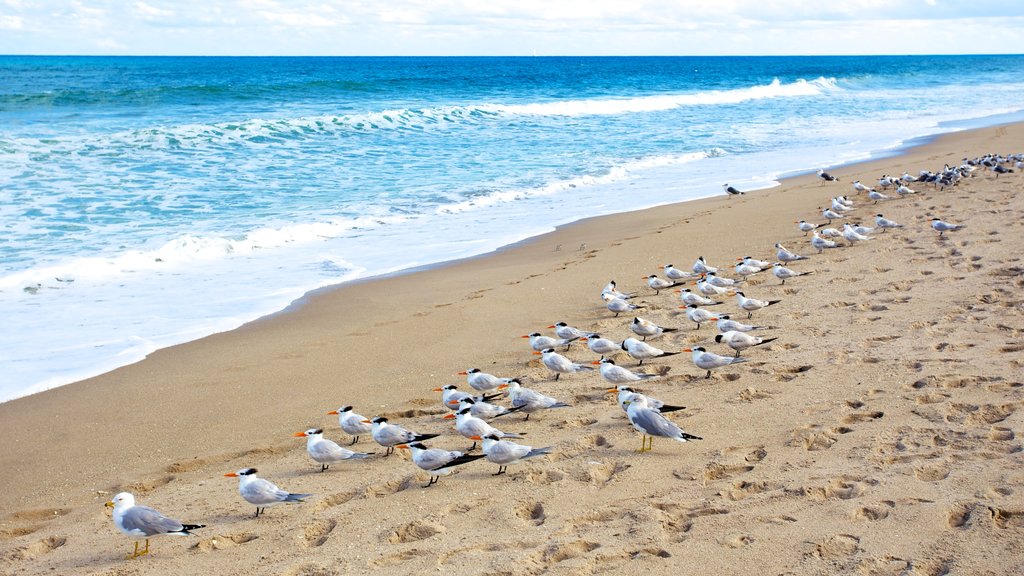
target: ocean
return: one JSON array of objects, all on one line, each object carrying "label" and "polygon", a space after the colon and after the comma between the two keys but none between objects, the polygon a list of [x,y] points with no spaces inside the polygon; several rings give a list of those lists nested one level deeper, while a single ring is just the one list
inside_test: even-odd
[{"label": "ocean", "polygon": [[0,402],[66,384],[139,360],[156,349],[204,337],[281,310],[312,289],[486,253],[575,220],[721,194],[723,182],[744,190],[774,186],[780,177],[893,153],[915,139],[1019,118],[1024,108],[1024,56],[805,57],[279,57],[0,57],[0,319]]}]

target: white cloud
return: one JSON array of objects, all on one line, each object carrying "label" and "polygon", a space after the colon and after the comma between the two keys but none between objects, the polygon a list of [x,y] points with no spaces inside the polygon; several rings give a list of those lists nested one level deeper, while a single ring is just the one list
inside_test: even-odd
[{"label": "white cloud", "polygon": [[11,30],[21,30],[24,26],[24,22],[22,18],[18,16],[0,15],[0,29]]},{"label": "white cloud", "polygon": [[134,11],[145,19],[161,19],[174,17],[176,12],[152,6],[144,2],[139,1],[134,4]]}]

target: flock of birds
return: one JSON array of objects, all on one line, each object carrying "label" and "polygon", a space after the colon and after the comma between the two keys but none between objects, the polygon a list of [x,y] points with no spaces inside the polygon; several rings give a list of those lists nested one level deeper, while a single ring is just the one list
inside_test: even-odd
[{"label": "flock of birds", "polygon": [[[687,271],[668,264],[662,267],[663,278],[654,273],[643,278],[655,294],[674,289],[689,320],[700,330],[702,324],[714,322],[718,332],[713,341],[732,349],[731,355],[719,355],[699,346],[673,351],[663,350],[646,341],[678,330],[634,315],[628,327],[635,336],[619,341],[560,322],[550,325],[553,337],[537,332],[522,336],[557,380],[562,376],[597,370],[625,412],[631,425],[641,433],[641,452],[651,450],[654,436],[684,442],[702,438],[684,431],[664,414],[684,409],[638,392],[632,385],[660,377],[618,365],[611,356],[623,352],[642,366],[644,362],[689,352],[692,363],[710,377],[713,370],[747,361],[742,352],[776,340],[751,334],[768,328],[734,319],[732,314],[713,312],[703,307],[724,304],[716,298],[734,296],[738,310],[749,320],[755,312],[781,302],[748,297],[740,287],[749,277],[769,271],[783,283],[814,272],[791,269],[792,264],[810,259],[777,243],[775,262],[743,257],[734,265],[735,278],[725,277],[701,255]],[[569,404],[522,385],[521,378],[499,377],[474,368],[462,372],[472,393],[451,385],[436,388],[458,434],[474,442],[466,452],[428,447],[425,443],[441,434],[415,432],[382,417],[368,418],[356,413],[351,405],[327,413],[338,417],[339,428],[352,438],[350,446],[369,434],[388,457],[396,448],[410,450],[412,463],[430,475],[427,488],[462,465],[483,459],[499,466],[495,475],[504,474],[508,466],[551,452],[551,447],[535,447],[511,441],[522,434],[499,430],[491,421],[516,412],[529,415],[551,409],[567,408]],[[853,181],[853,191],[876,203],[894,198],[886,192],[893,188],[897,198],[919,193],[909,186],[928,184],[940,189],[955,184],[981,169],[998,175],[1024,169],[1024,153],[1007,156],[989,155],[935,172],[921,171],[917,177],[906,173],[897,178],[883,174],[875,188]],[[839,237],[849,246],[876,238],[873,234],[904,226],[877,213],[872,228],[851,221],[855,203],[846,196],[834,196],[827,208],[818,207],[827,223],[796,222],[805,236],[811,232],[810,246],[818,252],[839,247]],[[181,523],[147,506],[137,505],[133,494],[123,491],[107,503],[117,528],[136,542],[131,558],[149,554],[149,538],[160,535],[188,535],[205,525]],[[256,468],[245,468],[224,475],[237,478],[240,497],[255,507],[257,519],[268,507],[302,501],[313,494],[291,493],[256,475]],[[333,464],[369,458],[371,453],[354,451],[324,437],[323,429],[313,428],[294,434],[306,438],[307,455],[325,471]],[[612,314],[633,313],[645,307],[632,301],[637,292],[621,292],[613,279],[601,290],[600,297]],[[576,362],[556,350],[568,350],[574,342],[582,342],[600,359],[583,363]],[[942,236],[965,226],[933,218],[930,226]],[[839,181],[833,175],[818,171],[822,184]],[[505,395],[510,405],[506,406],[490,402]],[[841,230],[830,226],[835,220],[845,220]],[[728,194],[744,193],[725,185]],[[473,453],[479,441],[482,453]]]}]

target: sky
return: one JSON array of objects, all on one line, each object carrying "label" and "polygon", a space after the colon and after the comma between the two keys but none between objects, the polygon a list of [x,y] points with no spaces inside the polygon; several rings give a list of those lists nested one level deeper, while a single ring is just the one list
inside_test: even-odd
[{"label": "sky", "polygon": [[1024,53],[1024,2],[1017,0],[986,2],[973,0],[324,0],[0,0],[0,54],[139,55],[596,55],[760,55]]}]

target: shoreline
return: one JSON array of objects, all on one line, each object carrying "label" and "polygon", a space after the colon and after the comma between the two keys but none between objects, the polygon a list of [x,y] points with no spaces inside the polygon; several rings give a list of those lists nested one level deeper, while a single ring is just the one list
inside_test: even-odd
[{"label": "shoreline", "polygon": [[[758,500],[774,493],[781,503],[792,488],[785,467],[748,485],[739,472],[711,477],[701,472],[710,460],[733,467],[728,457],[756,444],[769,454],[765,467],[781,452],[792,467],[813,467],[803,490],[899,491],[899,483],[878,471],[879,480],[825,469],[842,465],[843,453],[814,449],[816,442],[854,444],[888,437],[896,408],[875,409],[890,416],[871,417],[870,407],[914,392],[894,383],[889,361],[902,380],[946,378],[930,355],[955,356],[957,372],[982,372],[990,386],[1013,383],[1010,363],[997,374],[976,363],[978,353],[1001,342],[976,321],[965,324],[973,332],[927,335],[947,340],[941,350],[916,350],[906,339],[859,343],[841,354],[830,328],[800,325],[809,317],[840,315],[845,328],[889,333],[869,318],[902,315],[892,321],[914,331],[897,302],[860,306],[858,294],[871,300],[914,289],[913,320],[929,317],[944,290],[964,287],[955,276],[988,273],[989,262],[1014,239],[980,254],[979,269],[936,266],[928,276],[907,265],[917,252],[898,251],[892,242],[913,240],[909,229],[866,246],[813,257],[808,263],[819,273],[804,284],[777,286],[773,279],[750,284],[758,291],[805,304],[764,315],[785,342],[748,364],[705,383],[683,354],[666,363],[670,378],[654,389],[659,397],[698,407],[678,421],[709,440],[679,447],[660,439],[653,455],[635,455],[636,434],[623,425],[615,405],[601,402],[599,377],[571,375],[554,385],[517,337],[558,321],[622,333],[622,319],[612,319],[596,297],[604,283],[615,278],[625,290],[640,290],[655,316],[684,328],[671,346],[701,342],[709,330],[687,333],[686,319],[647,289],[639,277],[658,272],[669,257],[685,268],[701,253],[722,266],[744,253],[764,258],[778,240],[800,253],[812,252],[791,222],[802,216],[817,221],[812,205],[830,195],[849,194],[851,175],[869,182],[892,167],[934,169],[962,153],[1017,152],[1024,138],[1024,123],[942,134],[929,143],[837,169],[841,185],[821,186],[813,173],[785,179],[780,185],[741,197],[719,196],[582,220],[490,253],[370,280],[360,280],[307,293],[301,306],[253,321],[237,329],[154,352],[144,360],[97,377],[0,404],[0,431],[9,442],[0,459],[5,471],[0,508],[12,512],[0,521],[0,530],[21,530],[34,509],[56,511],[33,531],[0,542],[17,548],[70,525],[96,534],[77,534],[35,566],[80,567],[82,540],[103,544],[93,569],[111,567],[105,548],[125,542],[96,506],[113,489],[128,487],[150,502],[200,515],[210,506],[226,526],[244,522],[234,485],[210,479],[241,465],[256,465],[295,490],[315,492],[320,501],[355,490],[344,505],[275,509],[273,516],[299,532],[312,511],[317,520],[344,521],[356,513],[383,514],[362,503],[398,495],[416,517],[416,507],[456,506],[461,483],[483,481],[467,472],[425,497],[408,462],[374,460],[365,475],[348,471],[314,477],[305,473],[309,462],[290,434],[310,426],[325,427],[333,437],[340,436],[326,411],[351,403],[363,415],[388,414],[428,431],[447,431],[433,387],[451,383],[466,387],[456,372],[475,366],[500,375],[528,375],[531,386],[570,400],[581,409],[509,426],[529,426],[531,442],[553,442],[557,457],[523,467],[509,478],[530,483],[552,527],[569,514],[551,495],[566,490],[582,499],[601,494],[599,507],[633,498],[634,488],[658,500],[668,497],[645,478],[677,478],[690,509],[719,490],[735,495],[708,509],[730,509],[721,522],[741,514],[729,502],[762,506],[757,512],[772,516],[775,504]],[[1011,226],[1022,201],[991,217],[958,210],[958,205],[986,206],[956,190],[894,201],[883,209],[915,227],[916,246],[935,247],[934,232],[919,230],[925,212],[939,211],[952,220],[971,220],[966,237],[979,244],[990,226]],[[1019,390],[1012,386],[985,405],[1012,406],[1003,420],[981,421],[983,432],[998,436],[1018,425]],[[162,573],[213,557],[160,541]],[[272,530],[254,544],[232,548],[235,558],[256,566],[259,554],[295,537]],[[824,423],[797,434],[801,422],[834,411],[852,419],[835,432]],[[779,423],[764,420],[792,395],[792,438],[777,430]],[[456,548],[463,532],[452,525],[432,533],[444,547]],[[826,516],[848,499],[825,496],[806,514]],[[371,528],[352,528],[351,540],[385,548]],[[910,487],[944,503],[938,481],[918,487],[911,468]],[[834,541],[839,548],[875,549],[874,537],[858,532],[858,542]],[[500,482],[496,502],[516,506],[513,483]],[[909,368],[886,355],[892,353],[920,355],[923,368]],[[1011,491],[997,509],[1024,512],[1018,493]],[[917,402],[918,410],[955,406],[944,398]],[[734,548],[733,560],[765,552],[747,544]],[[987,178],[978,185],[1019,187],[1019,180]],[[965,254],[977,250],[958,237],[947,245]],[[799,538],[784,520],[776,526],[782,539]],[[867,296],[877,282],[906,286]],[[697,530],[691,537],[720,550],[714,538]],[[939,397],[964,392],[950,385],[929,393]],[[561,527],[576,540],[589,538],[567,522]],[[1020,451],[1007,453],[1005,466],[1016,466]],[[589,522],[606,549],[600,522]],[[937,259],[959,258],[941,246]],[[896,498],[878,493],[869,506]],[[947,417],[946,423],[963,424],[966,417]],[[778,542],[760,533],[752,542]],[[562,469],[563,479],[552,480],[551,469]],[[658,562],[659,554],[651,551],[643,562]],[[889,268],[872,278],[871,266]],[[657,544],[677,555],[675,544]],[[423,567],[411,555],[407,567]],[[829,385],[830,394],[809,389]],[[447,434],[447,445],[463,443]],[[244,530],[269,530],[249,523]],[[871,356],[888,360],[860,363]],[[280,572],[282,565],[260,568]]]}]

